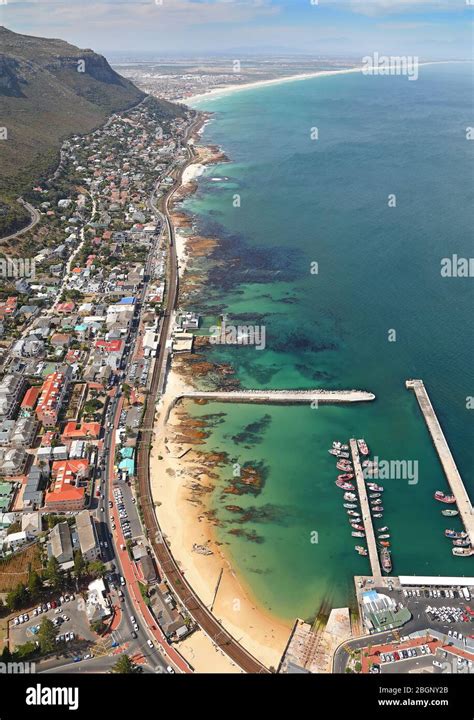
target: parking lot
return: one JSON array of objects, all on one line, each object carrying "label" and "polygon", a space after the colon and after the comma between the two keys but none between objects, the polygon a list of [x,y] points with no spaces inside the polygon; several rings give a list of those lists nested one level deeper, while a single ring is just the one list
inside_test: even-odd
[{"label": "parking lot", "polygon": [[121,482],[115,485],[113,490],[114,498],[125,539],[131,539],[141,537],[143,533],[136,505],[132,493],[131,489],[127,483]]},{"label": "parking lot", "polygon": [[450,630],[466,635],[474,634],[474,601],[470,599],[470,591],[465,598],[462,588],[432,587],[427,588],[419,587],[406,587],[401,589],[380,588],[379,592],[389,596],[397,603],[410,611],[412,618],[401,630],[401,634],[410,634],[418,630],[422,630],[428,627],[432,627],[440,632],[448,634]]},{"label": "parking lot", "polygon": [[471,609],[470,592],[466,598],[461,588],[404,588],[401,594],[401,600],[413,615],[413,620],[409,625],[409,631],[413,633],[413,625],[424,626],[431,626],[441,632],[451,633],[455,632],[467,635],[474,633],[474,613]]},{"label": "parking lot", "polygon": [[95,635],[90,629],[89,622],[85,610],[85,604],[82,597],[78,596],[65,594],[50,601],[37,606],[16,616],[10,623],[10,635],[12,647],[31,641],[34,641],[43,618],[47,618],[55,624],[57,632],[58,646],[61,642],[64,648],[69,643],[73,644],[80,639],[91,641],[95,641]]}]

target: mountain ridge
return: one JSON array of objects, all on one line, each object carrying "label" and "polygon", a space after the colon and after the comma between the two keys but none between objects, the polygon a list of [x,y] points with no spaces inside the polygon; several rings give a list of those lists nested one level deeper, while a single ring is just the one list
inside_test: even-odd
[{"label": "mountain ridge", "polygon": [[[39,177],[43,176],[57,164],[61,145],[64,139],[74,134],[84,134],[103,124],[111,114],[133,107],[148,96],[131,82],[112,69],[105,57],[89,49],[81,49],[62,40],[20,35],[0,25],[0,97],[2,105],[1,123],[5,137],[0,142],[0,238],[28,223],[25,211],[15,200]],[[182,114],[184,108],[154,98],[165,117]]]}]

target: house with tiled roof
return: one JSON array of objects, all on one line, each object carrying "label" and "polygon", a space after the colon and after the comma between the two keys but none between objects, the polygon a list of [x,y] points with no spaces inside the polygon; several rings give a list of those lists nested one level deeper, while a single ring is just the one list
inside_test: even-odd
[{"label": "house with tiled roof", "polygon": [[100,434],[101,427],[99,422],[85,422],[78,424],[72,421],[67,423],[62,433],[61,438],[63,442],[70,440],[75,440],[98,439]]},{"label": "house with tiled roof", "polygon": [[36,409],[36,413],[37,419],[41,421],[45,427],[52,427],[57,424],[58,418],[66,392],[68,388],[71,376],[71,368],[67,365],[63,371],[58,370],[48,376],[43,384]]},{"label": "house with tiled roof", "polygon": [[49,510],[53,510],[59,512],[80,510],[84,508],[86,499],[84,487],[81,487],[77,484],[88,475],[89,464],[86,459],[76,459],[70,460],[54,461],[52,467],[52,473],[53,481],[50,488],[45,497],[45,507]]}]

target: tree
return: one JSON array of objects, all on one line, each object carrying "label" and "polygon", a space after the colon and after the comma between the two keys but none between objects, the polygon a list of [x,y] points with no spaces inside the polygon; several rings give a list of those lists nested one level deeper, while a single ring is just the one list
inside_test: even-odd
[{"label": "tree", "polygon": [[62,581],[62,576],[58,561],[53,555],[48,561],[46,569],[46,575],[51,584],[54,589],[59,589],[61,585]]},{"label": "tree", "polygon": [[29,641],[23,644],[15,646],[14,657],[15,660],[25,660],[30,657],[36,653],[38,649],[36,645],[33,641]]},{"label": "tree", "polygon": [[74,553],[74,574],[77,579],[80,579],[84,574],[86,570],[86,564],[80,550],[76,550]]},{"label": "tree", "polygon": [[90,575],[97,577],[103,577],[106,572],[106,568],[103,562],[99,560],[95,560],[88,563],[87,569]]},{"label": "tree", "polygon": [[12,611],[18,609],[26,604],[28,596],[25,585],[20,582],[15,589],[10,591],[7,595],[6,600],[7,607]]},{"label": "tree", "polygon": [[106,626],[102,619],[91,621],[90,626],[93,631],[98,634],[102,634],[105,630]]},{"label": "tree", "polygon": [[40,594],[42,590],[43,586],[42,580],[39,574],[35,570],[31,570],[29,574],[28,581],[28,588],[30,595],[32,599],[36,599]]},{"label": "tree", "polygon": [[112,667],[112,672],[119,674],[135,674],[140,672],[141,668],[131,661],[130,657],[127,655],[122,655]]},{"label": "tree", "polygon": [[40,625],[40,628],[37,635],[40,649],[44,655],[53,651],[56,645],[55,638],[56,640],[56,630],[52,621],[47,618],[43,618]]}]

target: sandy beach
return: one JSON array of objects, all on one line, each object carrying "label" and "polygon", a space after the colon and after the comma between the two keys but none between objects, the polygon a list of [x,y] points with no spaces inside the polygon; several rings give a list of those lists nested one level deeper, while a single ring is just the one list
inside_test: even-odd
[{"label": "sandy beach", "polygon": [[359,72],[363,71],[360,66],[355,68],[351,68],[336,70],[315,71],[311,73],[307,73],[271,79],[239,84],[229,85],[225,87],[213,89],[207,92],[179,99],[177,102],[184,103],[191,106],[204,99],[210,99],[219,98],[236,92],[263,87],[304,80],[316,77],[320,77]]},{"label": "sandy beach", "polygon": [[[152,494],[156,504],[156,510],[162,531],[188,581],[205,604],[213,609],[214,614],[242,645],[268,667],[277,668],[288,639],[291,627],[272,617],[260,608],[248,589],[243,586],[220,545],[216,542],[213,525],[206,514],[206,496],[213,486],[213,471],[209,467],[209,476],[204,472],[198,446],[182,442],[182,427],[180,423],[185,415],[179,404],[163,426],[170,398],[186,388],[186,384],[175,372],[171,371],[167,391],[156,430],[156,441],[152,449],[151,460]],[[200,660],[203,671],[207,660],[209,664],[208,670],[213,668],[216,650],[211,646],[205,655],[203,667],[202,637],[197,636],[195,641],[200,643]],[[192,550],[195,545],[207,548],[212,554],[202,554]],[[193,653],[193,635],[186,643]]]}]

